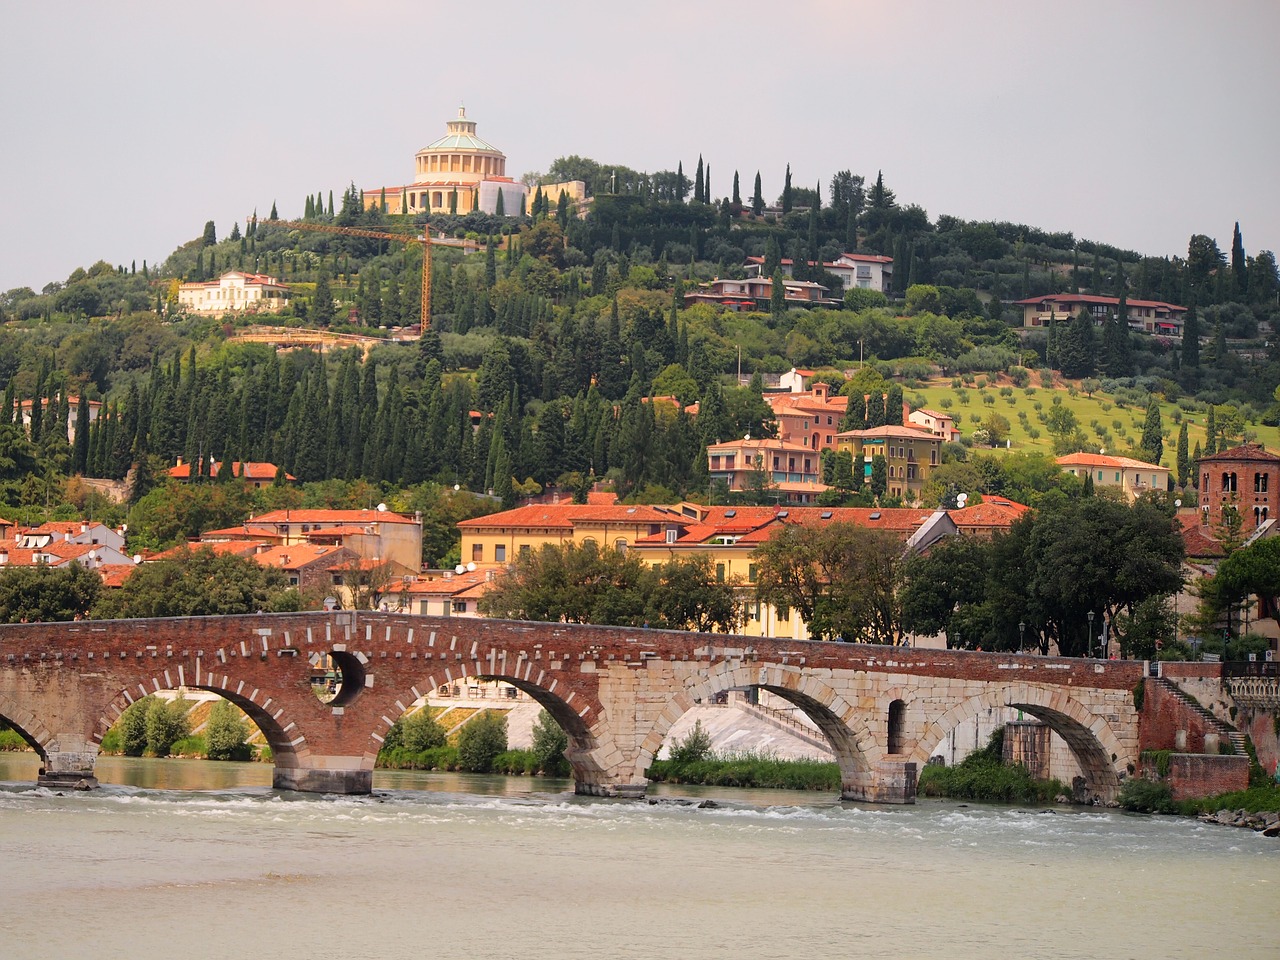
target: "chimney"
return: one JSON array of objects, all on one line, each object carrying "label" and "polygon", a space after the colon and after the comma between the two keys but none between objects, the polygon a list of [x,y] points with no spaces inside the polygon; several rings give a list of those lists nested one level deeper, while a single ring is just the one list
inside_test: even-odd
[{"label": "chimney", "polygon": [[183,464],[183,459],[181,455],[176,458],[176,466],[181,467]]}]

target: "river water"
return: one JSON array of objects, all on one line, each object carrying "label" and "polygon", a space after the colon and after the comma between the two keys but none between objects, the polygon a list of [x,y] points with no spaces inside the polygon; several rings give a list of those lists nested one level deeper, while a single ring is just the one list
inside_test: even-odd
[{"label": "river water", "polygon": [[[379,771],[371,798],[337,798],[274,793],[270,765],[101,758],[97,792],[61,795],[33,787],[35,755],[0,754],[0,958],[29,958],[410,958],[823,958],[1269,958],[1280,956],[1280,843],[1247,831],[1110,811],[1014,808],[927,801],[901,808],[847,804],[822,794],[657,786],[653,803],[574,798],[569,781]],[[714,798],[715,809],[680,804],[680,798]]]}]

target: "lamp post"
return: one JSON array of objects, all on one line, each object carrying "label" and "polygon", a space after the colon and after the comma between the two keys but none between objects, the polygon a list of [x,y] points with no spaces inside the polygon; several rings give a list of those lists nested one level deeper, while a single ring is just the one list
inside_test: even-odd
[{"label": "lamp post", "polygon": [[1020,621],[1018,625],[1019,631],[1019,653],[1022,654],[1024,650],[1025,621]]},{"label": "lamp post", "polygon": [[1095,616],[1094,611],[1091,610],[1087,612],[1088,627],[1087,650],[1089,658],[1092,658],[1093,639],[1092,626]]}]

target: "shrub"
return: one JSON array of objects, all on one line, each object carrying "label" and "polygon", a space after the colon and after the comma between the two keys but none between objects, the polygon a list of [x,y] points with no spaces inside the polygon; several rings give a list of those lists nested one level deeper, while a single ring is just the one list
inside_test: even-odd
[{"label": "shrub", "polygon": [[711,753],[711,736],[703,729],[700,719],[686,737],[674,741],[670,746],[667,758],[677,765],[685,765],[703,760],[709,757]]},{"label": "shrub", "polygon": [[188,736],[190,729],[187,714],[187,702],[180,698],[173,701],[166,701],[159,698],[151,698],[152,702],[147,709],[145,725],[147,749],[156,757],[168,756],[174,744]]},{"label": "shrub", "polygon": [[27,751],[32,749],[20,733],[7,727],[0,729],[0,752],[12,752]]},{"label": "shrub", "polygon": [[199,735],[189,735],[174,742],[169,748],[168,755],[188,757],[207,757],[208,749],[206,738]]},{"label": "shrub", "polygon": [[539,771],[549,776],[566,776],[569,772],[570,766],[564,754],[568,746],[568,736],[548,712],[543,709],[534,724],[531,751],[536,760],[535,772]]},{"label": "shrub", "polygon": [[134,702],[122,713],[115,726],[119,728],[121,750],[127,756],[142,756],[147,747],[147,715],[150,707],[155,701],[155,697],[145,697]]},{"label": "shrub", "polygon": [[425,707],[403,721],[401,734],[403,746],[410,752],[419,753],[446,745],[446,734],[428,707]]},{"label": "shrub", "polygon": [[494,759],[500,754],[507,750],[507,719],[504,712],[485,710],[464,725],[458,735],[457,751],[459,768],[467,772],[487,773],[491,771]]},{"label": "shrub", "polygon": [[205,732],[208,745],[207,755],[210,760],[247,760],[252,756],[252,750],[247,743],[248,733],[248,726],[238,710],[229,701],[219,700],[212,708]]},{"label": "shrub", "polygon": [[1170,788],[1165,784],[1139,778],[1126,780],[1121,789],[1118,798],[1119,805],[1127,810],[1144,813],[1169,814],[1178,812],[1178,806],[1174,803]]}]

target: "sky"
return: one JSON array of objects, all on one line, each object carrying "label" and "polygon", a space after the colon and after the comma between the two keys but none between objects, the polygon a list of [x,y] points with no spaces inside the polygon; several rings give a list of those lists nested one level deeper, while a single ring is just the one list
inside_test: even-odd
[{"label": "sky", "polygon": [[443,4],[406,0],[223,0],[213,3],[0,0],[6,45],[0,68],[0,291],[64,280],[75,268],[96,262],[156,264],[214,220],[220,237],[255,210],[300,217],[307,194],[411,182],[414,152],[438,137],[463,103],[479,134],[507,154],[509,175],[546,170],[556,157],[576,154],[649,172],[709,162],[714,195],[728,194],[736,169],[746,196],[759,169],[767,199],[778,197],[788,162],[796,185],[828,187],[832,173],[847,168],[872,180],[880,170],[900,201],[966,219],[1015,221],[1154,255],[1185,254],[1191,233],[1208,233],[1227,251],[1238,219],[1247,253],[1280,248],[1279,2],[1268,0],[1208,3],[1179,0],[1083,0],[1054,4],[1029,0],[828,0],[593,3],[564,0]]}]

